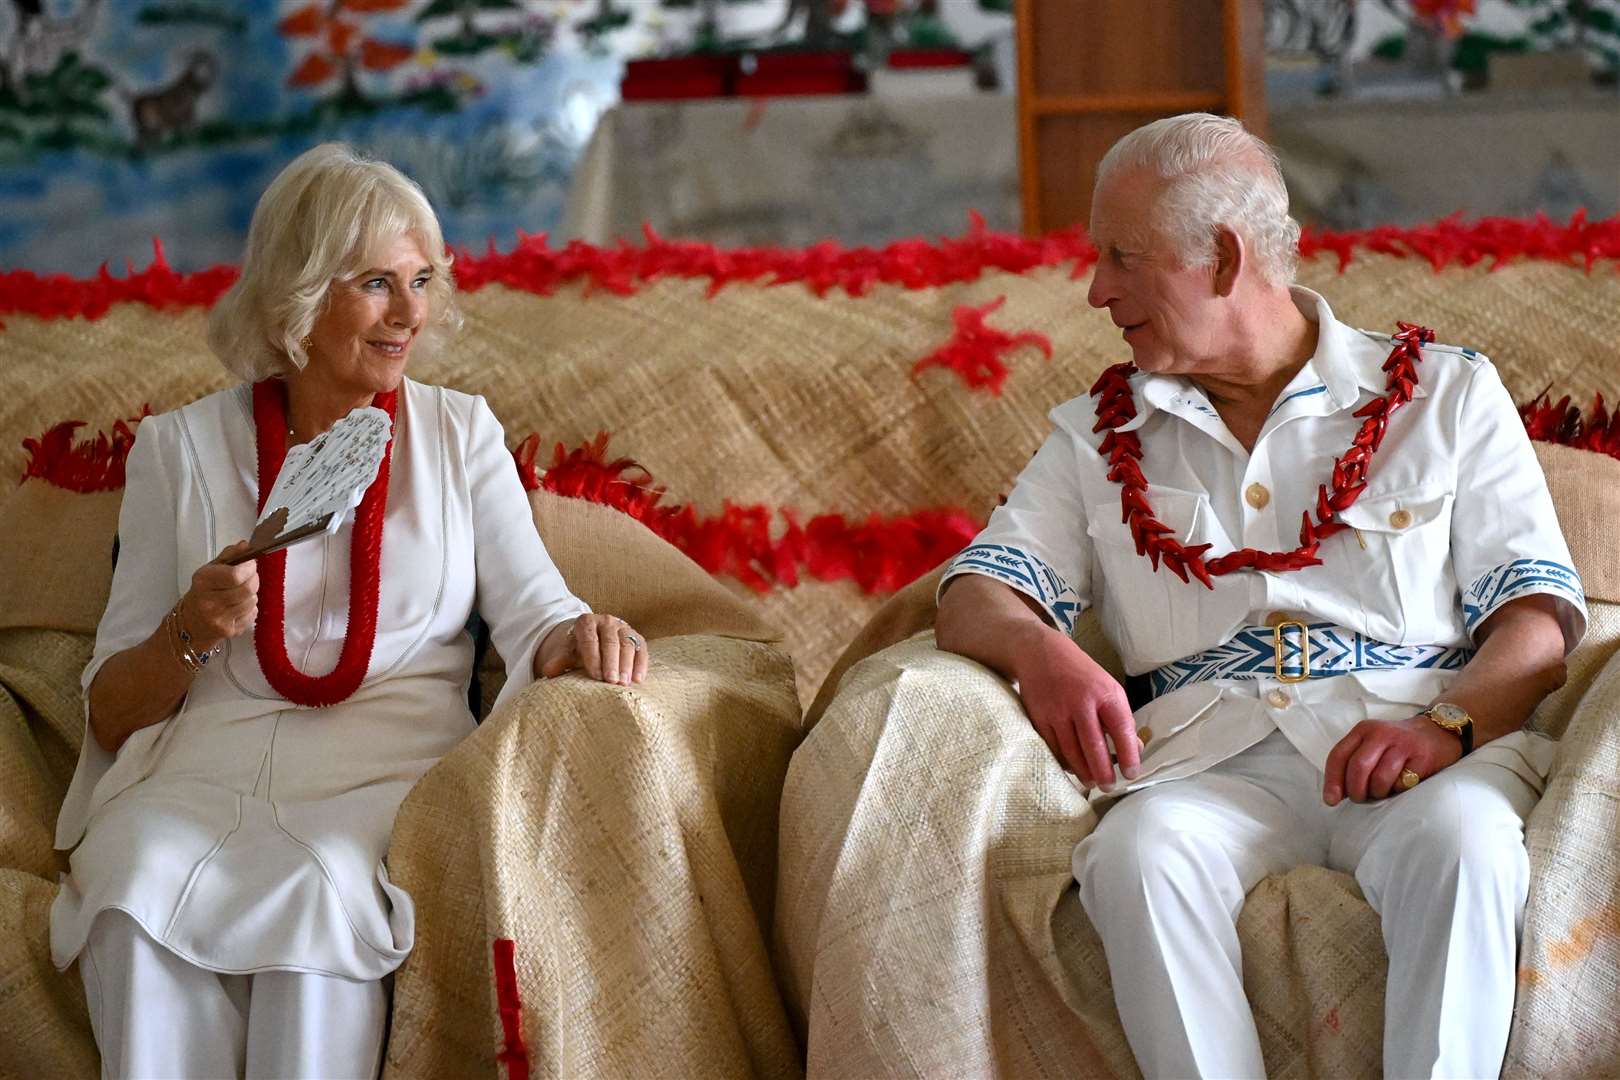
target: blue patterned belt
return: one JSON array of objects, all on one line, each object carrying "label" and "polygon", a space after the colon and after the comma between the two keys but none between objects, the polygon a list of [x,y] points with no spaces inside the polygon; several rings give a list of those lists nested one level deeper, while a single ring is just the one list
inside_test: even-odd
[{"label": "blue patterned belt", "polygon": [[1221,678],[1270,678],[1289,683],[1368,670],[1421,669],[1458,670],[1473,656],[1473,649],[1426,645],[1401,646],[1380,642],[1332,623],[1306,623],[1290,620],[1271,626],[1245,627],[1221,645],[1168,664],[1148,673],[1154,698],[1205,680]]}]

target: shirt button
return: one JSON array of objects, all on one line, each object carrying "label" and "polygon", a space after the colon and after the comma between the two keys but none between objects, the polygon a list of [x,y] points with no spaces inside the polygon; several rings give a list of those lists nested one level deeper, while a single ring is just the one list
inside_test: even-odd
[{"label": "shirt button", "polygon": [[1254,509],[1263,509],[1270,501],[1270,492],[1266,487],[1258,483],[1253,483],[1245,490],[1245,499]]},{"label": "shirt button", "polygon": [[1267,703],[1273,707],[1280,709],[1286,707],[1289,703],[1289,697],[1287,693],[1280,689],[1273,689],[1267,693],[1266,698]]},{"label": "shirt button", "polygon": [[1411,525],[1413,519],[1411,513],[1405,509],[1398,509],[1389,515],[1389,522],[1392,527],[1396,529],[1404,529]]},{"label": "shirt button", "polygon": [[1137,733],[1139,738],[1144,745],[1152,739],[1152,731],[1151,727],[1141,727]]}]

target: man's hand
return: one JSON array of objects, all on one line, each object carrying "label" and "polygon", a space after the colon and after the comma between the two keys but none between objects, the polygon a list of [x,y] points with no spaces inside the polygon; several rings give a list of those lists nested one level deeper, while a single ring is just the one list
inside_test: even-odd
[{"label": "man's hand", "polygon": [[1346,796],[1358,803],[1385,798],[1402,790],[1398,784],[1401,773],[1409,768],[1423,780],[1459,760],[1462,755],[1461,740],[1424,716],[1420,715],[1398,721],[1367,720],[1356,725],[1330,752],[1325,767],[1323,798],[1326,805],[1335,806]]},{"label": "man's hand", "polygon": [[1139,774],[1141,745],[1123,686],[1067,636],[1042,625],[1031,636],[1029,648],[1015,673],[1022,699],[1032,723],[1058,761],[1088,786],[1102,786],[1114,782],[1115,774],[1109,746],[1110,739],[1125,778],[1134,780]]}]

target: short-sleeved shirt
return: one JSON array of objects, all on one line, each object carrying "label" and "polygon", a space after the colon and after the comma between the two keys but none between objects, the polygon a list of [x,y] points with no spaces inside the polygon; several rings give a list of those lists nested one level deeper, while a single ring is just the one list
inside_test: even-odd
[{"label": "short-sleeved shirt", "polygon": [[[1083,395],[1052,410],[1052,432],[983,530],[947,569],[941,585],[966,572],[987,575],[1032,598],[1053,625],[1070,632],[1077,616],[1096,603],[1103,628],[1130,674],[1143,674],[1229,642],[1240,630],[1279,616],[1331,623],[1386,644],[1468,647],[1481,623],[1510,600],[1538,593],[1554,596],[1568,651],[1583,637],[1585,600],[1541,470],[1511,398],[1489,359],[1464,347],[1424,346],[1413,400],[1395,413],[1369,469],[1366,490],[1338,519],[1351,526],[1320,543],[1321,565],[1290,573],[1241,571],[1214,578],[1213,590],[1151,567],[1122,522],[1120,486],[1107,478],[1093,398]],[[1296,548],[1302,520],[1362,423],[1354,411],[1385,392],[1391,337],[1340,324],[1320,295],[1296,286],[1293,301],[1319,328],[1317,349],[1279,396],[1250,452],[1231,434],[1201,389],[1189,378],[1138,373],[1130,377],[1138,414],[1121,428],[1138,432],[1153,513],[1186,545],[1211,544],[1206,560],[1241,547],[1283,552]],[[1150,731],[1140,786],[1202,771],[1279,729],[1320,768],[1332,746],[1360,720],[1407,717],[1441,695],[1455,671],[1403,669],[1359,672],[1287,685],[1272,679],[1212,679],[1176,688],[1137,711],[1138,729]],[[1552,741],[1524,732],[1493,742],[1476,753],[1497,758],[1540,788],[1551,758]]]}]

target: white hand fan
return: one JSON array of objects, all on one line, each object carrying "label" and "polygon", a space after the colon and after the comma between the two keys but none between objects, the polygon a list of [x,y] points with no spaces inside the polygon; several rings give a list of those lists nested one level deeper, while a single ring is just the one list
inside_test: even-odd
[{"label": "white hand fan", "polygon": [[350,511],[357,506],[376,476],[393,428],[387,414],[376,406],[356,409],[313,442],[289,449],[249,541],[249,549],[226,561],[233,565],[268,554],[303,540],[337,531]]}]

